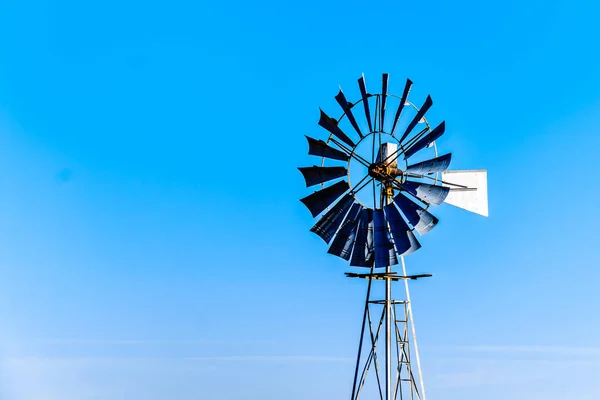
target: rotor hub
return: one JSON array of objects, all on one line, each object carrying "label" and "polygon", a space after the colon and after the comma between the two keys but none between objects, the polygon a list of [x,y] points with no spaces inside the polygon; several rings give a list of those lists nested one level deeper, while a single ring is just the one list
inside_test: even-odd
[{"label": "rotor hub", "polygon": [[401,182],[404,174],[403,171],[397,168],[390,166],[385,163],[380,162],[371,164],[368,169],[368,175],[381,182],[387,182],[396,180],[397,177],[400,177]]}]

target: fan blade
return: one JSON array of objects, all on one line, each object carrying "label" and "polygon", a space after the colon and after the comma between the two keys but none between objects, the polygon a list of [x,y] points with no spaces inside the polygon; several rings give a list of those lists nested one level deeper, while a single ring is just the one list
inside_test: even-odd
[{"label": "fan blade", "polygon": [[339,93],[335,97],[336,100],[341,107],[349,121],[360,137],[362,138],[364,137],[361,131],[351,110],[352,104],[348,102],[346,98],[341,89],[340,89]]},{"label": "fan blade", "polygon": [[386,221],[383,210],[377,209],[373,210],[374,232],[374,244],[375,268],[383,268],[392,265],[390,262],[390,249],[394,249],[390,240]]},{"label": "fan blade", "polygon": [[406,102],[411,88],[413,83],[410,79],[407,79],[407,80],[402,97],[395,116],[393,126],[391,132],[391,134],[393,137],[395,128],[400,117],[402,111]]},{"label": "fan blade", "polygon": [[314,166],[312,167],[302,167],[298,168],[303,175],[306,182],[306,186],[308,187],[347,175],[348,172],[346,168],[341,166],[327,167]]},{"label": "fan blade", "polygon": [[401,256],[407,255],[417,250],[421,247],[416,238],[402,217],[397,209],[392,203],[388,205],[384,206],[385,215],[389,224],[391,233],[397,253]]},{"label": "fan blade", "polygon": [[403,141],[410,133],[419,122],[423,118],[425,114],[429,109],[432,106],[433,102],[430,96],[428,95],[424,103],[408,126],[406,130],[400,139],[398,143],[402,143]]},{"label": "fan blade", "polygon": [[369,129],[369,133],[373,131],[371,118],[368,100],[369,95],[368,95],[364,78],[364,74],[362,77],[358,79],[359,88],[360,90],[366,117]]},{"label": "fan blade", "polygon": [[349,161],[349,156],[345,153],[337,149],[331,147],[324,141],[311,138],[312,137],[304,136],[308,139],[309,149],[308,154],[337,160],[344,161]]},{"label": "fan blade", "polygon": [[388,83],[389,74],[385,73],[383,74],[382,75],[382,97],[380,116],[380,124],[379,131],[384,131],[385,113],[387,95]]},{"label": "fan blade", "polygon": [[300,200],[300,201],[304,203],[311,213],[313,217],[317,216],[350,188],[347,181],[340,181],[328,187],[318,191]]},{"label": "fan blade", "polygon": [[440,205],[444,201],[450,191],[448,187],[437,186],[425,183],[411,181],[407,181],[400,186],[408,192],[412,194],[425,203],[436,205]]},{"label": "fan blade", "polygon": [[343,221],[345,216],[353,202],[353,195],[347,194],[340,199],[340,201],[322,216],[319,220],[310,230],[312,232],[316,234],[320,237],[327,243],[329,243],[333,237]]},{"label": "fan blade", "polygon": [[439,221],[439,220],[425,209],[401,193],[394,198],[394,201],[410,223],[421,236],[429,232]]},{"label": "fan blade", "polygon": [[374,261],[374,231],[373,210],[368,210],[370,211],[368,215],[369,219],[367,234],[366,257],[366,265],[369,267],[373,265]]},{"label": "fan blade", "polygon": [[436,140],[444,134],[445,130],[445,121],[442,121],[439,125],[426,135],[407,149],[404,155],[404,159],[407,159],[422,149],[429,146]]},{"label": "fan blade", "polygon": [[368,242],[368,236],[369,226],[372,221],[372,210],[363,207],[360,214],[360,220],[352,252],[350,264],[351,266],[370,267],[367,262]]},{"label": "fan blade", "polygon": [[360,205],[354,202],[342,226],[336,235],[328,251],[329,254],[332,254],[342,258],[345,260],[349,260],[351,255],[357,230],[359,213],[361,209]]},{"label": "fan blade", "polygon": [[330,117],[321,110],[320,111],[320,119],[318,124],[322,127],[328,131],[333,134],[342,141],[349,146],[353,148],[355,144],[338,126],[338,122],[334,119]]},{"label": "fan blade", "polygon": [[451,153],[448,153],[439,157],[428,160],[411,165],[407,166],[406,172],[410,173],[419,174],[423,175],[428,174],[435,172],[442,172],[446,170],[449,166],[451,161]]}]

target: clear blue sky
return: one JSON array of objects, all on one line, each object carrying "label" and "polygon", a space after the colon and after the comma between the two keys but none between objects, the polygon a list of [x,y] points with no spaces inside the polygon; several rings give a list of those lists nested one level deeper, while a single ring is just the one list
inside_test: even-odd
[{"label": "clear blue sky", "polygon": [[411,97],[418,102],[430,92],[435,103],[429,115],[431,121],[447,120],[447,131],[438,146],[454,153],[452,169],[488,168],[490,215],[487,219],[444,205],[434,210],[442,222],[422,240],[423,250],[406,258],[410,272],[433,272],[434,278],[414,285],[413,302],[429,398],[449,400],[599,399],[600,395],[600,271],[598,262],[600,110],[599,6],[593,1],[413,2],[271,1],[183,1],[156,2],[5,0],[0,4],[0,331],[0,400],[348,399],[365,285],[342,277],[347,263],[326,254],[324,243],[308,231],[314,220],[298,199],[309,193],[296,166],[311,165],[304,134],[319,136],[318,107],[337,112],[334,97],[340,84],[350,98],[359,95],[355,80],[364,72],[369,83],[389,71],[391,92],[400,93],[406,76],[416,82]]}]

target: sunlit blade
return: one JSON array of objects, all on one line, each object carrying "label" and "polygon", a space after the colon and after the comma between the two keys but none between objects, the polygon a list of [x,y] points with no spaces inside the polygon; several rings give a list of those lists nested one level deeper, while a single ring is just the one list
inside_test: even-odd
[{"label": "sunlit blade", "polygon": [[440,172],[444,171],[449,167],[451,160],[451,153],[450,153],[428,160],[411,165],[407,166],[406,172],[416,174],[424,175],[429,174],[435,172]]},{"label": "sunlit blade", "polygon": [[352,252],[357,230],[359,213],[362,207],[355,202],[350,209],[347,216],[338,232],[337,233],[328,251],[328,253],[335,255],[349,261]]},{"label": "sunlit blade", "polygon": [[335,233],[340,226],[354,199],[352,195],[347,194],[342,197],[339,202],[321,217],[321,218],[310,230],[322,238],[327,243],[329,243],[335,234]]},{"label": "sunlit blade", "polygon": [[397,209],[393,204],[390,204],[384,207],[384,212],[390,227],[391,235],[394,241],[394,245],[398,254],[402,256],[409,254],[419,249],[420,245],[416,238],[402,217]]},{"label": "sunlit blade", "polygon": [[446,171],[442,173],[442,181],[463,186],[463,188],[451,185],[445,184],[450,190],[444,202],[455,206],[487,217],[488,213],[487,175],[487,170],[467,170],[465,171]]},{"label": "sunlit blade", "polygon": [[338,166],[332,167],[327,167],[313,166],[311,167],[302,167],[298,168],[303,175],[307,187],[326,182],[330,180],[346,176],[348,172],[346,168]]},{"label": "sunlit blade", "polygon": [[346,116],[353,127],[361,138],[364,137],[362,133],[351,110],[352,104],[348,102],[346,98],[341,89],[340,89],[339,93],[334,97],[343,110]]},{"label": "sunlit blade", "polygon": [[336,120],[330,117],[324,112],[320,109],[320,119],[318,124],[325,129],[334,135],[339,139],[346,144],[351,147],[355,146],[354,142],[339,128]]},{"label": "sunlit blade", "polygon": [[415,116],[406,129],[406,130],[398,142],[403,143],[404,139],[411,133],[415,126],[419,123],[431,106],[432,106],[433,102],[430,96],[428,95],[424,103]]},{"label": "sunlit blade", "polygon": [[380,125],[379,130],[382,131],[384,130],[385,116],[386,102],[387,98],[388,82],[389,75],[385,72],[382,76],[382,89],[380,119]]},{"label": "sunlit blade", "polygon": [[309,150],[308,154],[342,161],[348,161],[349,157],[347,154],[340,150],[331,147],[324,141],[311,138],[312,137],[304,136],[307,138],[309,145]]},{"label": "sunlit blade", "polygon": [[347,181],[340,181],[326,188],[316,192],[300,200],[308,208],[314,218],[318,215],[349,189],[349,185]]},{"label": "sunlit blade", "polygon": [[398,194],[394,199],[395,204],[396,204],[410,223],[421,236],[427,233],[438,223],[438,219],[425,209],[402,194]]},{"label": "sunlit blade", "polygon": [[426,135],[412,145],[406,150],[404,155],[404,159],[407,159],[419,151],[429,146],[436,140],[444,134],[445,130],[445,121],[442,121],[439,125]]},{"label": "sunlit blade", "polygon": [[362,100],[369,129],[369,133],[373,131],[372,124],[368,99],[369,96],[366,89],[366,85],[364,75],[362,77],[358,79],[359,88],[361,93]]},{"label": "sunlit blade", "polygon": [[395,115],[394,120],[393,126],[391,132],[392,137],[397,124],[408,97],[411,88],[413,83],[410,79],[407,79],[407,80],[402,96],[401,100]]},{"label": "sunlit blade", "polygon": [[436,205],[442,204],[446,198],[449,192],[449,187],[437,186],[425,183],[411,181],[407,181],[400,185],[405,190],[413,195],[425,203]]}]

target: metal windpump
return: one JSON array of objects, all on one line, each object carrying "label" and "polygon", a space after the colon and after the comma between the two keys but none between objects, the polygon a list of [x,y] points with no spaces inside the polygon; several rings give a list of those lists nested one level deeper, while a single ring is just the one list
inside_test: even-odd
[{"label": "metal windpump", "polygon": [[[408,275],[403,257],[422,248],[417,238],[430,232],[440,221],[431,212],[431,207],[447,203],[484,216],[488,215],[487,192],[487,172],[483,170],[449,171],[452,153],[439,155],[436,142],[445,134],[446,126],[444,120],[432,128],[425,115],[434,104],[429,95],[419,107],[409,99],[413,81],[407,79],[400,97],[388,93],[389,74],[383,74],[381,92],[375,93],[367,90],[364,75],[358,79],[359,99],[350,103],[341,89],[335,98],[343,114],[336,120],[321,110],[318,124],[329,133],[325,141],[307,136],[309,155],[321,157],[320,165],[299,168],[308,187],[319,185],[320,189],[301,199],[314,217],[321,216],[311,230],[329,245],[328,252],[349,262],[350,266],[367,268],[365,272],[347,272],[347,277],[367,279],[368,284],[351,396],[351,400],[357,400],[365,388],[378,392],[381,399],[426,399],[411,306],[408,281],[432,276],[430,274]],[[385,281],[385,296],[378,300],[372,292],[373,280]],[[404,291],[400,297],[392,297],[392,282],[404,281]],[[384,352],[384,372],[380,371],[378,354],[382,345]],[[366,379],[370,368],[376,369],[370,386]],[[401,263],[401,274],[392,270],[392,266]]]}]

